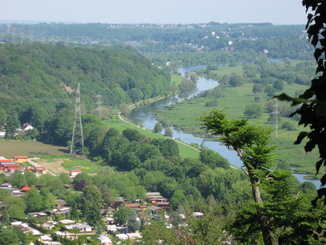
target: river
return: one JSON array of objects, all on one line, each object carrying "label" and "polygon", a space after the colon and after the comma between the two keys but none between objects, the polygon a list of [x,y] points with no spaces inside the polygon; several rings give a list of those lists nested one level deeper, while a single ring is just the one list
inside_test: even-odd
[{"label": "river", "polygon": [[[178,95],[154,102],[148,105],[138,108],[132,110],[129,117],[132,121],[136,122],[140,121],[145,128],[153,130],[155,125],[158,121],[154,117],[155,111],[166,106],[188,99],[205,91],[213,88],[218,86],[218,82],[208,79],[202,77],[198,77],[197,84],[197,89],[192,93],[185,96]],[[224,157],[229,160],[232,165],[239,168],[243,165],[235,151],[229,150],[226,146],[222,145],[218,142],[214,141],[204,141],[204,138],[196,137],[191,134],[184,133],[171,128],[173,132],[173,137],[181,140],[189,144],[194,143],[201,145],[218,153]],[[178,71],[184,76],[187,71],[192,71],[208,67],[203,65],[204,66],[196,66],[183,68],[179,68]],[[301,183],[308,180],[304,179],[303,175],[295,174],[294,175]],[[320,180],[309,180],[310,181],[315,184],[318,189],[320,185]]]}]

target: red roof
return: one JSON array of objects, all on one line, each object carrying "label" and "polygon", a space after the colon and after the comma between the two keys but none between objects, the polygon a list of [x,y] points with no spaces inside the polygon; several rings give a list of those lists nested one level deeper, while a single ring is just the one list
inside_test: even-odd
[{"label": "red roof", "polygon": [[0,159],[0,163],[11,162],[15,161],[12,159]]},{"label": "red roof", "polygon": [[80,170],[70,170],[70,172],[83,172]]},{"label": "red roof", "polygon": [[124,205],[127,207],[134,208],[139,207],[139,204],[137,203],[128,203]]},{"label": "red roof", "polygon": [[12,158],[17,159],[27,159],[29,157],[27,156],[15,156]]},{"label": "red roof", "polygon": [[20,170],[24,170],[23,169],[22,167],[6,167],[6,169],[11,170],[9,171],[18,169]]},{"label": "red roof", "polygon": [[2,163],[4,164],[1,164],[1,166],[6,167],[19,167],[19,164],[14,163],[10,164],[6,163]]},{"label": "red roof", "polygon": [[31,189],[32,188],[27,185],[26,185],[24,186],[19,190],[23,191],[27,191]]}]

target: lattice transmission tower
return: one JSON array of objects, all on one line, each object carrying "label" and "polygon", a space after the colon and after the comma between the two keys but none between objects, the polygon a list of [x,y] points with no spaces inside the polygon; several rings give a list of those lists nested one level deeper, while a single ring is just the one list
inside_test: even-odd
[{"label": "lattice transmission tower", "polygon": [[102,96],[99,91],[98,95],[96,95],[97,100],[96,104],[96,108],[95,111],[99,118],[102,119],[102,103],[101,98]]},{"label": "lattice transmission tower", "polygon": [[80,84],[79,82],[76,90],[75,109],[74,123],[71,143],[70,154],[80,154],[83,152],[84,148],[84,144],[83,131],[81,117],[81,109],[80,90]]},{"label": "lattice transmission tower", "polygon": [[277,139],[278,135],[278,112],[279,114],[278,109],[278,105],[277,100],[278,99],[274,98],[274,107],[273,105],[274,109],[273,113],[274,115],[274,139]]}]

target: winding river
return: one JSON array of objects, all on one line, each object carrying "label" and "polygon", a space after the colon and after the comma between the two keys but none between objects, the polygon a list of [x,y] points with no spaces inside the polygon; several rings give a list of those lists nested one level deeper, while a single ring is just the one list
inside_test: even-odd
[{"label": "winding river", "polygon": [[[197,84],[197,89],[192,93],[186,96],[178,95],[161,100],[142,107],[133,109],[129,117],[133,122],[141,121],[143,126],[148,129],[154,129],[155,124],[158,122],[154,117],[155,111],[166,106],[188,99],[205,91],[213,88],[218,86],[218,82],[208,79],[202,77],[198,77]],[[237,155],[235,151],[230,150],[225,146],[216,141],[206,141],[202,138],[193,136],[192,134],[183,133],[172,128],[174,138],[179,139],[189,144],[191,143],[195,143],[199,145],[202,145],[218,153],[224,157],[229,160],[232,165],[239,168],[242,166],[242,163]],[[179,68],[179,72],[184,76],[187,71],[192,71],[207,67],[208,66],[192,66],[194,67]],[[293,175],[301,182],[308,181],[303,178],[303,175],[295,174]],[[320,185],[320,180],[308,180],[315,184],[318,189]]]}]

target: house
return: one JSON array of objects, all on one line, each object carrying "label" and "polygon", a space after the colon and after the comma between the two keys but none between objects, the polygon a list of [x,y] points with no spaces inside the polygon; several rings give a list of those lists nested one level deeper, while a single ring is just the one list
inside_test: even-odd
[{"label": "house", "polygon": [[49,212],[54,214],[56,215],[65,214],[69,212],[70,212],[70,207],[60,207],[62,208],[57,208]]},{"label": "house", "polygon": [[25,131],[31,130],[35,128],[30,124],[28,123],[24,123],[22,126],[22,130]]},{"label": "house", "polygon": [[156,206],[150,206],[148,209],[154,214],[158,213],[159,210],[161,210],[161,208]]},{"label": "house", "polygon": [[110,206],[111,207],[117,207],[123,205],[124,201],[124,198],[122,197],[117,197],[115,201],[116,202],[111,203]]},{"label": "house", "polygon": [[168,202],[168,199],[161,196],[162,195],[158,192],[152,192],[150,193],[146,193],[147,201],[149,203],[153,205],[157,205],[157,203],[162,202]]},{"label": "house", "polygon": [[37,176],[38,175],[42,175],[47,173],[47,172],[46,168],[42,166],[37,166],[39,167],[35,167],[34,170]]},{"label": "house", "polygon": [[9,183],[3,183],[1,186],[1,188],[12,188],[12,185]]},{"label": "house", "polygon": [[156,205],[161,208],[164,209],[170,209],[169,204],[169,202],[164,201],[162,202],[157,202],[157,204]]},{"label": "house", "polygon": [[41,232],[35,229],[32,229],[31,231],[32,235],[37,236],[37,235],[41,235]]},{"label": "house", "polygon": [[2,166],[2,163],[14,163],[14,160],[12,159],[0,159],[0,163]]},{"label": "house", "polygon": [[128,235],[124,234],[116,234],[115,236],[121,240],[127,240],[128,239]]},{"label": "house", "polygon": [[129,239],[132,240],[140,238],[142,238],[141,234],[137,232],[133,232],[135,233],[129,233],[127,234]]},{"label": "house", "polygon": [[103,245],[113,245],[113,244],[110,238],[106,236],[102,235],[100,235],[100,236],[95,239],[99,241],[101,241],[99,242]]},{"label": "house", "polygon": [[117,231],[117,226],[115,225],[106,225],[106,230],[111,233],[113,233]]},{"label": "house", "polygon": [[3,167],[4,171],[4,172],[8,172],[13,173],[16,171],[19,171],[24,172],[24,168],[19,166],[18,164],[8,164]]},{"label": "house", "polygon": [[203,216],[204,214],[201,212],[196,212],[192,213],[193,216],[197,218],[199,218]]},{"label": "house", "polygon": [[57,199],[57,201],[56,199],[57,203],[56,207],[59,208],[65,207],[66,203],[66,201],[65,200]]},{"label": "house", "polygon": [[69,174],[70,178],[73,178],[77,175],[83,171],[80,170],[70,170],[70,176]]},{"label": "house", "polygon": [[65,220],[61,220],[60,223],[65,224],[71,224],[75,223],[75,221],[67,219],[63,219]]},{"label": "house", "polygon": [[134,209],[137,213],[141,213],[142,211],[147,209],[147,206],[141,206],[137,203],[129,203],[125,204],[125,207],[128,207]]},{"label": "house", "polygon": [[14,161],[14,162],[19,163],[27,162],[28,158],[28,156],[15,156],[13,157]]},{"label": "house", "polygon": [[28,214],[32,216],[35,218],[45,218],[49,216],[45,213],[41,212],[33,212]]},{"label": "house", "polygon": [[55,227],[55,222],[46,222],[40,225],[43,227],[43,228],[51,230],[52,229]]},{"label": "house", "polygon": [[22,233],[26,233],[30,231],[28,224],[20,222],[12,222],[11,225],[12,225],[19,228],[24,232]]},{"label": "house", "polygon": [[73,229],[77,229],[79,230],[78,233],[88,233],[92,232],[92,230],[93,228],[86,223],[77,223],[75,224],[67,225],[65,226],[68,230]]},{"label": "house", "polygon": [[32,188],[27,185],[25,185],[19,189],[21,190],[19,191],[25,192],[31,190]]}]

